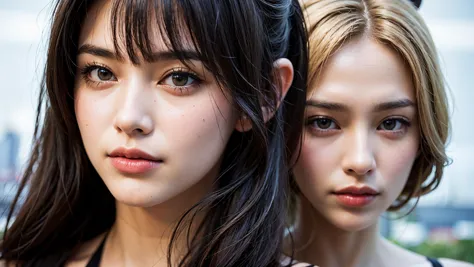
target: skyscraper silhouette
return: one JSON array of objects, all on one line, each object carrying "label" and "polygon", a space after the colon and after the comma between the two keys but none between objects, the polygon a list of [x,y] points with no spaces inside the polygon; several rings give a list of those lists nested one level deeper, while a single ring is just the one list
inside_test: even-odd
[{"label": "skyscraper silhouette", "polygon": [[12,130],[7,130],[4,135],[4,137],[0,139],[0,178],[3,180],[11,180],[15,178],[17,171],[18,153],[19,155],[20,138],[19,134]]}]

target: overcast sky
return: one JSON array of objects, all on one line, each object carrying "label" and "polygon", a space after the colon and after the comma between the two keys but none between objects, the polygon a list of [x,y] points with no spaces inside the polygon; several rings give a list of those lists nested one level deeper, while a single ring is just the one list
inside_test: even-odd
[{"label": "overcast sky", "polygon": [[[439,189],[429,196],[422,198],[421,205],[441,205],[474,206],[474,118],[474,41],[474,0],[424,0],[420,11],[427,23],[438,47],[443,68],[454,99],[453,112],[453,134],[451,143],[448,149],[449,155],[453,160],[453,164],[446,169],[446,173]],[[45,44],[50,6],[50,0],[0,0],[0,140],[6,128],[14,129],[21,134],[22,141],[20,162],[24,162],[28,154],[34,122],[36,98],[45,52]]]}]

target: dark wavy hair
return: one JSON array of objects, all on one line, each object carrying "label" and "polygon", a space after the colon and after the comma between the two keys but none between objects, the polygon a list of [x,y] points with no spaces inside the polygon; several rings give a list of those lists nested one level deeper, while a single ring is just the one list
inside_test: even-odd
[{"label": "dark wavy hair", "polygon": [[[179,54],[184,46],[183,36],[191,39],[203,64],[212,72],[222,89],[228,93],[235,108],[252,121],[252,129],[245,133],[233,132],[226,148],[216,189],[197,204],[183,216],[175,230],[168,251],[168,264],[171,265],[171,256],[177,237],[185,233],[196,213],[205,210],[205,215],[196,236],[189,236],[189,249],[178,266],[278,266],[284,230],[289,163],[300,140],[306,93],[307,65],[307,40],[303,16],[297,0],[156,0],[152,1],[125,0],[113,2],[111,25],[117,52],[122,41],[126,48],[120,53],[136,63],[141,55],[144,60],[152,60],[151,29],[156,27],[168,39],[167,46],[185,63],[185,55]],[[6,231],[0,246],[1,259],[22,266],[62,266],[73,254],[79,245],[96,237],[110,228],[115,220],[115,200],[88,159],[80,135],[74,111],[74,86],[80,29],[93,0],[58,0],[54,5],[48,52],[38,105],[33,148],[17,194],[8,215],[8,223],[13,223]],[[285,99],[278,109],[279,85],[273,62],[282,57],[291,60],[295,71],[294,80]],[[265,124],[262,106],[274,111],[274,116]],[[25,200],[20,202],[20,194],[27,191]]]}]

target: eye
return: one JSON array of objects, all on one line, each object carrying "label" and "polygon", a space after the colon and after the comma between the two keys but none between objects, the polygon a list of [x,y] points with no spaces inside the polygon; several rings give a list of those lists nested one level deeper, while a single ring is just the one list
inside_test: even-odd
[{"label": "eye", "polygon": [[175,71],[167,76],[163,81],[162,84],[163,84],[174,87],[183,87],[190,86],[200,81],[196,76],[196,75],[186,72],[180,71]]},{"label": "eye", "polygon": [[388,131],[400,131],[409,126],[409,122],[403,119],[399,118],[390,118],[392,119],[387,119],[382,122],[377,129],[379,130]]},{"label": "eye", "polygon": [[109,82],[113,82],[117,81],[117,78],[109,68],[99,63],[93,62],[94,63],[87,64],[82,68],[80,69],[80,73],[83,79],[89,86],[94,87],[101,87],[108,84]]},{"label": "eye", "polygon": [[97,67],[92,68],[89,73],[90,79],[95,82],[99,82],[116,81],[117,79],[112,72],[107,69],[103,67],[95,66]]},{"label": "eye", "polygon": [[337,129],[339,129],[338,125],[332,119],[324,117],[318,117],[314,118],[310,118],[308,121],[308,125],[313,128],[320,131],[327,131]]}]

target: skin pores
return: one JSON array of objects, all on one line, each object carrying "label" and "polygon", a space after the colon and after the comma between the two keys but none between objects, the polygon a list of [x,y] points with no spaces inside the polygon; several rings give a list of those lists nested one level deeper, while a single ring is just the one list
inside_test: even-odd
[{"label": "skin pores", "polygon": [[[198,60],[190,59],[190,65],[186,66],[172,55],[159,35],[155,33],[153,47],[157,54],[158,61],[150,62],[141,61],[139,65],[134,65],[126,57],[122,60],[112,57],[103,56],[93,52],[108,50],[113,56],[118,52],[114,50],[113,38],[109,23],[110,19],[110,2],[102,1],[93,8],[86,19],[80,36],[79,47],[83,48],[77,57],[78,69],[75,88],[75,112],[85,149],[93,165],[117,201],[131,206],[149,207],[160,204],[177,196],[186,191],[186,197],[183,202],[194,203],[212,188],[212,184],[219,171],[220,159],[229,138],[236,124],[237,118],[229,98],[225,96],[213,77]],[[148,154],[153,160],[140,163],[125,159],[121,161],[112,156],[126,157],[121,153],[114,153],[118,149],[137,149]],[[194,48],[188,47],[191,54]]]},{"label": "skin pores", "polygon": [[324,220],[343,230],[350,231],[361,230],[377,223],[379,216],[394,202],[401,192],[408,178],[414,161],[418,154],[419,136],[416,107],[416,100],[411,75],[397,54],[382,44],[373,41],[368,37],[363,37],[347,44],[331,57],[316,81],[310,85],[307,103],[305,134],[300,157],[294,169],[294,175],[301,191],[303,201],[309,201],[316,218]]}]

